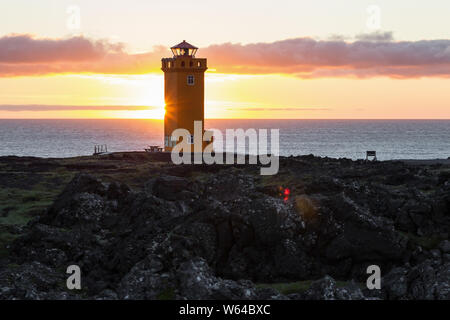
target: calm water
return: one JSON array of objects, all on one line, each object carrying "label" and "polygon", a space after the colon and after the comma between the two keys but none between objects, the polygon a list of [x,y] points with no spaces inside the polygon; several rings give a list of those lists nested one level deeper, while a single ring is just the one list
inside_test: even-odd
[{"label": "calm water", "polygon": [[[279,120],[206,120],[206,127],[221,129],[224,133],[226,128],[280,128],[280,154],[284,156],[310,154],[333,157],[343,157],[355,159],[364,158],[366,150],[377,150],[379,160],[400,159],[425,159],[446,158],[450,157],[450,120]],[[92,154],[95,144],[107,144],[109,151],[131,151],[142,150],[148,145],[163,145],[163,123],[157,120],[0,120],[0,156],[9,155],[49,157],[67,157]]]}]

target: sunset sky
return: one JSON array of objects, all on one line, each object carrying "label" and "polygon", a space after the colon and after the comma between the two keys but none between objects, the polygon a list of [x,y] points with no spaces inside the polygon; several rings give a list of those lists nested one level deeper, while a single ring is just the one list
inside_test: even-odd
[{"label": "sunset sky", "polygon": [[162,118],[164,113],[163,74],[160,68],[160,58],[172,56],[168,48],[184,39],[200,48],[196,56],[208,58],[209,69],[206,75],[206,118],[224,118],[409,119],[450,119],[450,0],[376,0],[256,1],[170,0],[1,0],[0,5],[0,118]]}]

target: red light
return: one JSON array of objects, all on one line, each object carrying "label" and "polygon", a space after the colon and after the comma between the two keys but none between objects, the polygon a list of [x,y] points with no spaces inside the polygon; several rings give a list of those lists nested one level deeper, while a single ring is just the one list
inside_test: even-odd
[{"label": "red light", "polygon": [[289,196],[290,194],[290,189],[286,188],[284,191],[284,195]]}]

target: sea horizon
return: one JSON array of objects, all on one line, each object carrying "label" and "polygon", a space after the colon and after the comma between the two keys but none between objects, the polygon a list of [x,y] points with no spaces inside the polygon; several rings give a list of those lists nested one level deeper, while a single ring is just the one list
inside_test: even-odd
[{"label": "sea horizon", "polygon": [[[205,118],[205,122],[207,120],[318,120],[322,121],[329,120],[336,120],[357,121],[361,120],[368,121],[407,121],[411,120],[426,121],[430,120],[433,121],[450,121],[450,118],[373,118],[375,119],[369,118]],[[5,120],[157,120],[162,121],[165,119],[153,118],[1,118],[0,121]]]},{"label": "sea horizon", "polygon": [[[312,155],[333,158],[365,159],[365,153],[369,150],[377,151],[377,159],[382,160],[419,159],[447,159],[450,155],[450,120],[442,119],[205,119],[205,129],[220,129],[223,133],[227,129],[280,129],[280,156]],[[95,145],[107,145],[109,152],[143,151],[148,145],[163,145],[163,119],[0,119],[0,156],[27,156],[61,158],[92,155]]]}]

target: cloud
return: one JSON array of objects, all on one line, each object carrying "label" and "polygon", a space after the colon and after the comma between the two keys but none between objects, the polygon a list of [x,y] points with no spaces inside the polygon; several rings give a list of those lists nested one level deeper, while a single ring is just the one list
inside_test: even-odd
[{"label": "cloud", "polygon": [[[220,73],[259,74],[287,74],[306,79],[328,77],[350,77],[367,78],[383,76],[394,78],[450,77],[450,40],[394,41],[391,32],[358,35],[354,41],[350,42],[336,36],[332,39],[324,40],[317,40],[310,38],[298,38],[266,43],[242,44],[228,43],[212,45],[200,50],[198,56],[207,57],[209,66]],[[0,38],[0,77],[27,76],[50,74],[79,73],[128,74],[140,74],[160,71],[160,59],[170,55],[167,47],[157,46],[150,52],[138,54],[127,53],[123,44],[112,44],[106,41],[95,41],[81,36],[68,39],[39,39],[26,35],[13,35]]]},{"label": "cloud", "polygon": [[227,110],[251,111],[301,111],[326,111],[330,110],[329,108],[315,107],[250,107],[248,108],[228,108]]},{"label": "cloud", "polygon": [[18,112],[27,111],[37,112],[46,111],[72,111],[91,110],[122,110],[127,111],[144,110],[148,110],[157,109],[157,107],[141,106],[131,106],[127,105],[119,106],[72,106],[64,105],[66,106],[50,105],[0,105],[0,111]]},{"label": "cloud", "polygon": [[80,36],[67,39],[42,39],[33,37],[29,35],[11,35],[0,38],[0,77],[29,76],[35,76],[53,74],[84,73],[119,74],[141,74],[157,71],[160,67],[160,58],[168,53],[167,49],[160,46],[155,48],[152,52],[141,54],[130,54],[125,51],[125,45],[121,43],[110,43],[105,40],[93,40]]},{"label": "cloud", "polygon": [[0,63],[10,63],[14,64],[19,63],[36,63],[59,62],[77,62],[97,60],[102,59],[106,54],[114,53],[118,54],[123,53],[123,44],[111,44],[106,41],[94,41],[81,37],[75,37],[67,39],[36,39],[28,35],[12,35],[0,38]]},{"label": "cloud", "polygon": [[231,43],[211,46],[201,51],[210,59],[209,64],[213,64],[218,71],[225,72],[254,73],[282,73],[293,74],[304,78],[352,76],[361,77],[368,77],[383,76],[405,78],[428,76],[450,76],[450,40],[432,40],[395,42],[391,41],[360,41],[350,42],[329,40],[325,41],[319,41],[309,38],[298,38],[278,42],[243,45]]},{"label": "cloud", "polygon": [[381,32],[377,31],[377,32],[361,34],[357,35],[355,38],[360,41],[366,41],[385,42],[392,41],[394,40],[392,32]]}]

